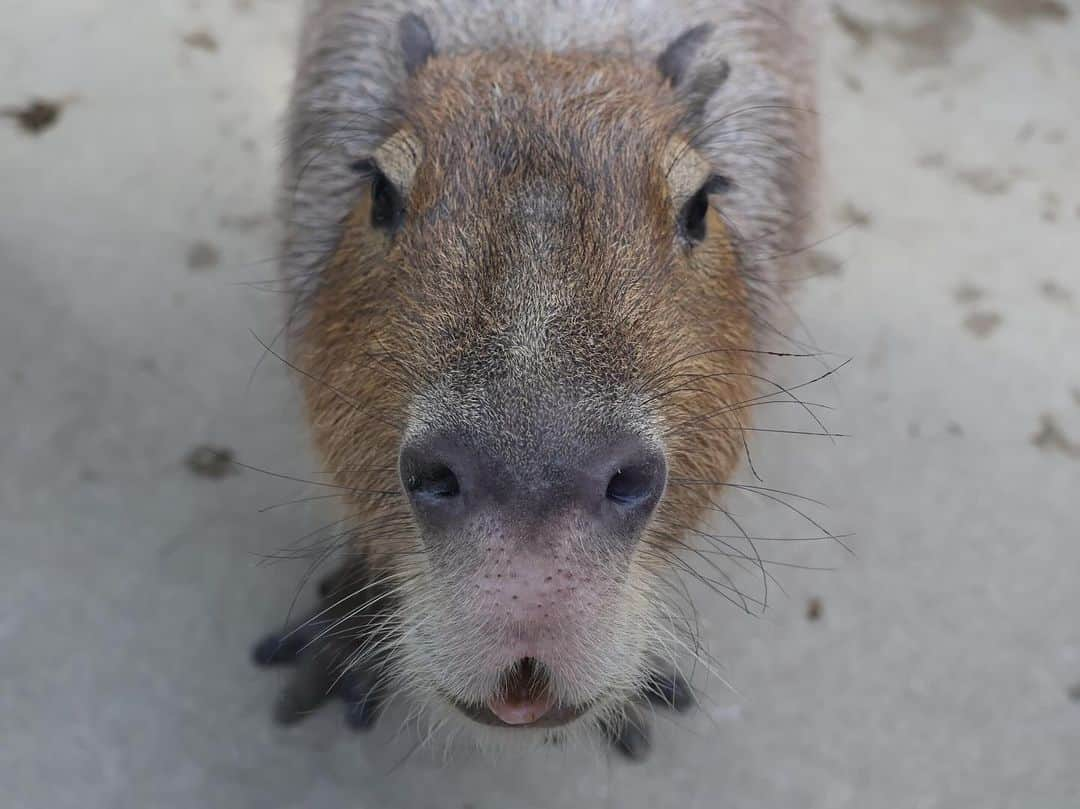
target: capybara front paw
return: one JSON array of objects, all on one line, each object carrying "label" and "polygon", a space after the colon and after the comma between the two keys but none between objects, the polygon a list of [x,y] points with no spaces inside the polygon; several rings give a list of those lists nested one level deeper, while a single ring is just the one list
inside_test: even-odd
[{"label": "capybara front paw", "polygon": [[363,576],[353,567],[338,572],[320,585],[321,608],[306,619],[265,637],[256,644],[252,652],[253,661],[261,667],[292,666],[293,670],[275,705],[274,717],[281,725],[292,725],[304,719],[328,702],[339,699],[344,703],[346,724],[354,730],[366,730],[373,726],[377,716],[381,692],[378,661],[365,652],[372,646],[371,623],[358,601],[366,597]]}]

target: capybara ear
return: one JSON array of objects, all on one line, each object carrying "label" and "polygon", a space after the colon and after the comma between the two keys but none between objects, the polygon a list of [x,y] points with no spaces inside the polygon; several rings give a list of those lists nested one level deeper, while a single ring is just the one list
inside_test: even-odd
[{"label": "capybara ear", "polygon": [[436,52],[433,38],[427,23],[418,15],[414,13],[406,13],[399,22],[399,37],[407,74],[413,76]]},{"label": "capybara ear", "polygon": [[708,100],[726,80],[730,72],[730,66],[726,59],[712,60],[698,68],[693,65],[701,47],[713,33],[715,27],[707,22],[688,29],[670,43],[657,59],[657,67],[662,76],[676,89],[688,109],[688,119],[695,123],[703,117]]},{"label": "capybara ear", "polygon": [[677,37],[663,52],[657,59],[657,67],[662,75],[670,82],[672,86],[678,88],[682,86],[699,48],[713,34],[714,26],[708,23],[704,23],[690,28]]}]

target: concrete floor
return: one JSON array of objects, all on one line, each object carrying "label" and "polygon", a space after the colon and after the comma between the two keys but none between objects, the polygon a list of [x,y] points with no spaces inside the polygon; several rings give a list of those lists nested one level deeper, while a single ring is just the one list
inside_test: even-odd
[{"label": "concrete floor", "polygon": [[[217,480],[196,476],[184,463],[190,448],[207,442],[232,448],[243,463],[304,478],[312,469],[291,383],[278,362],[256,363],[276,329],[281,297],[259,283],[275,278],[272,207],[278,175],[280,115],[289,80],[296,3],[280,1],[0,0],[0,107],[40,97],[65,101],[58,121],[33,135],[8,116],[0,120],[0,802],[9,809],[161,807],[1017,807],[1080,807],[1080,537],[1075,510],[1080,491],[1080,39],[1080,3],[991,0],[844,0],[827,25],[822,108],[829,186],[814,279],[801,284],[796,307],[818,346],[856,360],[812,392],[834,406],[827,424],[852,438],[757,441],[754,454],[766,483],[830,503],[813,514],[834,531],[854,531],[854,558],[828,542],[778,544],[774,559],[831,568],[831,573],[778,567],[769,611],[755,620],[705,592],[698,597],[706,635],[730,685],[703,679],[703,710],[658,722],[656,751],[643,766],[566,750],[490,762],[458,749],[448,761],[438,744],[413,752],[418,734],[389,720],[368,737],[350,736],[334,711],[287,732],[271,725],[268,711],[280,679],[248,664],[249,642],[284,617],[307,563],[259,564],[262,557],[318,526],[327,514],[312,504],[259,510],[309,493],[305,486],[248,470]],[[749,499],[733,505],[758,533],[795,536],[807,529],[774,504]],[[821,618],[807,620],[808,599],[820,598]],[[785,369],[804,379],[820,366]]]}]

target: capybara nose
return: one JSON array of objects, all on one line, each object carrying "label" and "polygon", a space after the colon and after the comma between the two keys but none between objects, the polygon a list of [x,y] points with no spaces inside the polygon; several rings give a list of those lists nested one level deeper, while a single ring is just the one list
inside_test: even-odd
[{"label": "capybara nose", "polygon": [[437,529],[489,513],[529,520],[560,512],[574,511],[613,530],[640,525],[656,508],[666,486],[667,465],[662,451],[636,435],[624,435],[595,449],[546,447],[539,452],[527,452],[512,447],[499,453],[478,448],[476,444],[457,436],[439,435],[406,442],[401,450],[399,465],[402,482],[421,524]]}]

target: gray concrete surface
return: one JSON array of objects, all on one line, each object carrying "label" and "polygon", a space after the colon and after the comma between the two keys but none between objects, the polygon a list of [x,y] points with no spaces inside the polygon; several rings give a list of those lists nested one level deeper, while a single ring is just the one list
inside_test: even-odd
[{"label": "gray concrete surface", "polygon": [[[271,726],[267,712],[280,679],[248,665],[249,642],[284,617],[307,563],[259,563],[327,518],[316,504],[260,509],[311,493],[309,487],[247,470],[217,481],[193,476],[183,461],[191,447],[213,441],[256,467],[306,478],[312,471],[294,392],[279,362],[256,364],[277,323],[280,298],[273,290],[275,242],[272,213],[296,4],[269,0],[146,3],[141,0],[0,0],[0,107],[42,97],[67,101],[57,122],[36,135],[0,118],[0,807],[47,809],[106,807],[1017,807],[1080,807],[1080,672],[1080,150],[1080,7],[1075,2],[847,0],[827,24],[822,103],[828,182],[814,278],[798,284],[797,309],[817,345],[855,362],[807,394],[836,406],[826,421],[849,439],[794,437],[755,443],[759,471],[770,485],[827,501],[813,513],[834,531],[855,531],[853,558],[829,543],[777,543],[773,558],[832,570],[773,569],[788,595],[775,591],[765,617],[749,618],[707,592],[697,594],[706,637],[728,683],[703,677],[704,709],[684,717],[658,719],[656,752],[640,767],[570,749],[490,761],[437,741],[416,751],[417,729],[387,721],[369,737],[350,736],[332,712],[288,732]],[[809,529],[767,500],[732,504],[757,533],[795,536]],[[806,620],[809,598],[821,598],[822,617]],[[795,379],[815,373],[817,364],[783,370]]]}]

